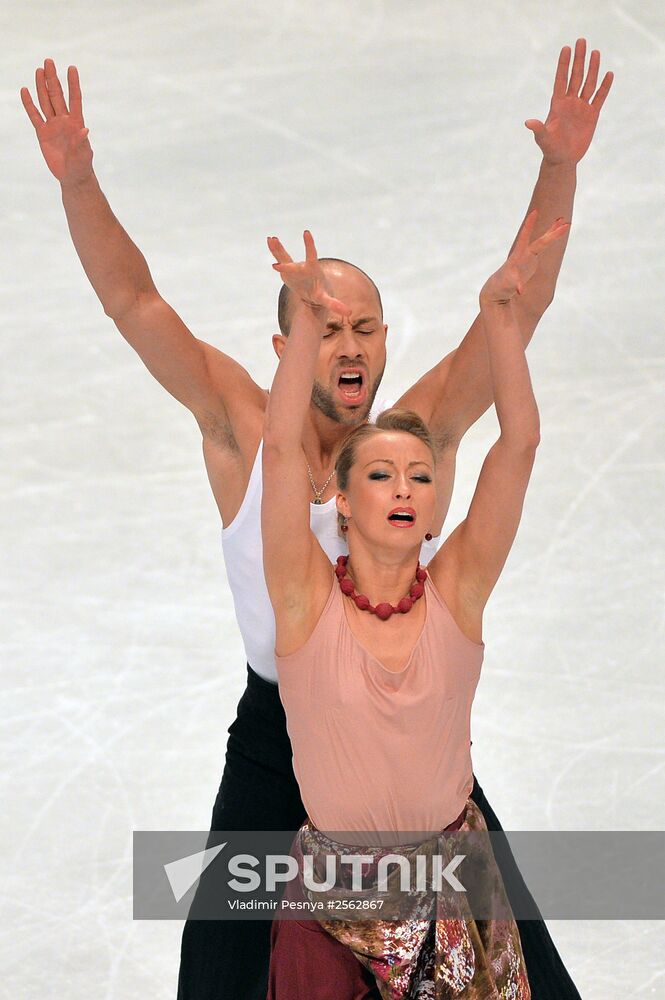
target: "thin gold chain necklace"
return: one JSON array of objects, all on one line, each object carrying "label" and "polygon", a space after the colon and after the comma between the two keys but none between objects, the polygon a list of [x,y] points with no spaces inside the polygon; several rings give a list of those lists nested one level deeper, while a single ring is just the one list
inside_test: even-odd
[{"label": "thin gold chain necklace", "polygon": [[319,490],[314,481],[312,471],[308,462],[307,465],[307,470],[310,481],[315,497],[313,503],[317,505],[321,505],[325,502],[321,498],[326,488],[335,474],[335,468]]}]

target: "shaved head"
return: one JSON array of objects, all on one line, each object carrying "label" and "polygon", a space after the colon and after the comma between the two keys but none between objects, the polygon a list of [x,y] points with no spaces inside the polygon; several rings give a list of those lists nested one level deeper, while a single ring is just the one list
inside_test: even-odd
[{"label": "shaved head", "polygon": [[[279,293],[278,306],[278,322],[280,331],[284,336],[288,336],[290,331],[293,293],[284,283]],[[383,320],[383,310],[381,298],[378,288],[372,279],[361,269],[352,263],[336,258],[319,258],[326,271],[335,271],[336,267],[326,267],[327,264],[340,266],[344,268],[350,268],[366,278],[375,293],[379,308],[379,315]]]}]

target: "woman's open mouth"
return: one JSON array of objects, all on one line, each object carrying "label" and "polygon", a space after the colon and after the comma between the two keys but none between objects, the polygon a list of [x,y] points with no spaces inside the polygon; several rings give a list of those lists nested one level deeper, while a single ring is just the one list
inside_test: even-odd
[{"label": "woman's open mouth", "polygon": [[414,509],[410,507],[400,508],[393,509],[388,516],[389,522],[394,526],[402,528],[408,528],[414,526],[416,519],[416,513]]}]

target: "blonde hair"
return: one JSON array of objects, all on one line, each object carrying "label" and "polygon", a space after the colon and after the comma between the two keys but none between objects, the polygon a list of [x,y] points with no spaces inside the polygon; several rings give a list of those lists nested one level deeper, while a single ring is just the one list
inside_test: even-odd
[{"label": "blonde hair", "polygon": [[[413,411],[394,407],[380,413],[374,424],[363,424],[352,431],[342,444],[336,458],[335,467],[337,478],[337,487],[339,491],[347,491],[350,471],[355,462],[359,444],[365,439],[387,431],[402,431],[412,434],[427,445],[431,451],[434,465],[436,468],[436,454],[434,438],[422,418]],[[338,534],[342,534],[341,527],[345,520],[344,516],[338,511]]]}]

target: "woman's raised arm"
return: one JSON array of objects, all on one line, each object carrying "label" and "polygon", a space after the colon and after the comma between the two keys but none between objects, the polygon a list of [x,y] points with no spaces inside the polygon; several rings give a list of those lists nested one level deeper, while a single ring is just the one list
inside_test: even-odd
[{"label": "woman's raised arm", "polygon": [[278,263],[272,264],[293,294],[294,303],[290,328],[273,382],[264,421],[262,463],[263,476],[262,519],[263,561],[268,592],[275,612],[283,611],[298,617],[311,590],[311,573],[314,559],[321,558],[322,551],[310,528],[310,492],[306,460],[302,445],[303,432],[310,403],[320,345],[329,310],[348,316],[350,309],[329,294],[311,233],[304,233],[306,261],[295,263],[275,236],[268,238],[268,247]]},{"label": "woman's raised arm", "polygon": [[521,336],[512,302],[537,271],[539,254],[568,231],[570,224],[558,219],[538,240],[530,242],[537,214],[531,212],[506,262],[484,285],[480,295],[480,310],[487,342],[494,399],[501,433],[485,459],[466,519],[453,531],[429,565],[435,580],[439,574],[451,580],[464,605],[481,613],[500,575],[513,543],[521,517],[524,499],[540,437],[539,416]]}]

